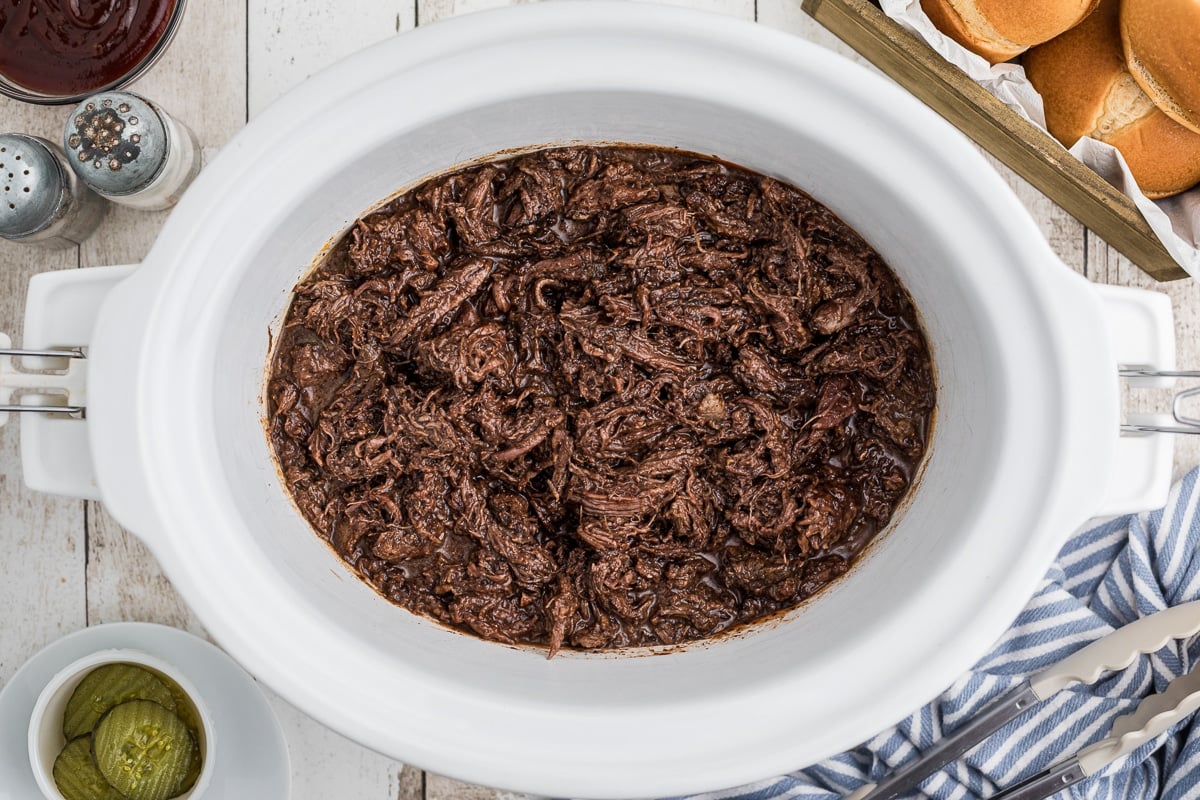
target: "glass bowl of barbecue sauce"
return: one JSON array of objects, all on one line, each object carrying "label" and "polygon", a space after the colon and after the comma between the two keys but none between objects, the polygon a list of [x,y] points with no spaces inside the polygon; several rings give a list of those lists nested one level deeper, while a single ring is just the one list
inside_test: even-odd
[{"label": "glass bowl of barbecue sauce", "polygon": [[123,87],[142,75],[162,55],[176,31],[183,16],[185,0],[3,0],[0,4],[0,93],[21,101],[48,105],[77,103],[94,93]]}]

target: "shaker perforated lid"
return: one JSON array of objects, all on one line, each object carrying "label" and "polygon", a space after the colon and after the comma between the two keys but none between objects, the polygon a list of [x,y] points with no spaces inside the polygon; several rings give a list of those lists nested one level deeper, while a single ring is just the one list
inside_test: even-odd
[{"label": "shaker perforated lid", "polygon": [[49,143],[34,137],[21,134],[0,134],[0,237],[16,239],[31,235],[47,228],[61,215],[67,191],[65,178],[59,160],[49,148]]},{"label": "shaker perforated lid", "polygon": [[122,195],[139,191],[153,181],[165,164],[169,147],[166,130],[155,108],[143,98],[127,92],[105,92],[90,97],[76,108],[67,122],[64,133],[64,143],[69,163],[82,180],[101,194]]}]

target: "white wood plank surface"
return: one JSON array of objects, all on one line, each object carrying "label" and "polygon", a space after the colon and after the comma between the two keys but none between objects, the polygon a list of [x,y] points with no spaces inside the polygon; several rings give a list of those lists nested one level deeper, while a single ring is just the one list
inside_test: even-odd
[{"label": "white wood plank surface", "polygon": [[418,0],[417,11],[417,18],[418,24],[429,24],[449,17],[513,5],[524,4],[532,0]]},{"label": "white wood plank surface", "polygon": [[[19,422],[12,420],[0,432],[0,554],[0,661],[0,685],[7,681],[26,659],[50,642],[86,624],[84,502],[31,493],[23,484],[18,446]],[[74,249],[49,253],[0,244],[0,330],[10,334],[18,344],[24,309],[24,295],[29,278],[38,272],[76,267],[79,259]],[[58,122],[44,110],[15,104],[0,105],[0,132],[14,130],[57,139]]]},{"label": "white wood plank surface", "polygon": [[[537,0],[418,0],[418,24],[427,24],[453,16],[509,6],[526,4]],[[725,14],[751,20],[755,19],[755,0],[644,0],[665,5],[684,6]]]},{"label": "white wood plank surface", "polygon": [[[420,24],[528,0],[341,0],[334,2],[267,0],[192,0],[183,27],[165,58],[134,88],[157,101],[196,131],[207,154],[214,153],[251,117],[298,82],[345,55]],[[0,549],[4,554],[0,590],[0,685],[38,648],[84,625],[123,620],[160,622],[204,635],[200,622],[176,594],[145,547],[106,514],[101,505],[37,495],[22,487],[15,424],[0,430]],[[518,800],[518,796],[425,773],[369,751],[324,728],[268,692],[289,740],[296,800]],[[993,161],[1066,264],[1098,281],[1160,288],[1172,297],[1178,323],[1180,364],[1200,367],[1200,284],[1193,281],[1157,285],[1015,174]],[[116,209],[83,248],[51,254],[0,242],[0,330],[19,334],[27,277],[43,270],[139,261],[147,252],[167,215]],[[669,0],[672,4],[697,7],[775,27],[833,49],[863,64],[863,60],[801,11],[799,0]],[[66,111],[0,101],[0,129],[32,132],[57,140]],[[1200,461],[1200,441],[1182,439],[1177,446],[1177,473]],[[1132,396],[1133,408],[1164,408],[1167,392]]]},{"label": "white wood plank surface", "polygon": [[269,0],[248,0],[248,116],[253,117],[280,95],[321,69],[362,48],[414,27],[416,22],[416,0],[341,0],[336,3],[302,2],[285,3]]}]

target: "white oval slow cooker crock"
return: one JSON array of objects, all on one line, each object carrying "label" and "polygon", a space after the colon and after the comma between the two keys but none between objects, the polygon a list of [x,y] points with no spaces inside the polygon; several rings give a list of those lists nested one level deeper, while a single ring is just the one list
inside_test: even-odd
[{"label": "white oval slow cooker crock", "polygon": [[[368,49],[309,80],[256,119],[226,147],[186,194],[143,265],[107,294],[90,342],[88,431],[100,493],[116,517],[146,540],[171,580],[219,643],[266,684],[321,722],[382,753],[465,780],[552,796],[641,797],[723,788],[800,767],[866,739],[938,693],[987,650],[1023,606],[1066,536],[1088,516],[1163,497],[1162,446],[1144,456],[1159,467],[1149,487],[1114,495],[1118,420],[1117,347],[1104,321],[1117,309],[1171,335],[1162,296],[1099,292],[1060,264],[1013,193],[964,138],[898,87],[836,55],[782,33],[716,16],[644,5],[567,3],[521,7],[449,20]],[[939,373],[937,428],[923,478],[890,529],[847,577],[784,619],[669,653],[565,654],[547,662],[542,651],[501,646],[445,629],[392,606],[355,578],[310,530],[282,488],[263,429],[264,364],[292,287],[323,247],[377,201],[426,176],[497,151],[571,141],[652,143],[712,154],[803,187],[857,229],[898,272],[920,309]],[[29,426],[29,446],[49,428]]]}]

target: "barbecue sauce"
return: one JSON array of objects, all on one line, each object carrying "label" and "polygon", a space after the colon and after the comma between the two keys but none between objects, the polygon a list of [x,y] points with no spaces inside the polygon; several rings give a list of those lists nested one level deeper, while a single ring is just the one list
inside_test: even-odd
[{"label": "barbecue sauce", "polygon": [[44,94],[59,96],[85,93],[111,85],[137,68],[152,51],[167,31],[178,0],[0,0],[0,75],[23,88]]}]

